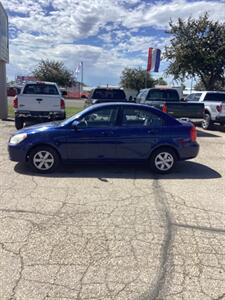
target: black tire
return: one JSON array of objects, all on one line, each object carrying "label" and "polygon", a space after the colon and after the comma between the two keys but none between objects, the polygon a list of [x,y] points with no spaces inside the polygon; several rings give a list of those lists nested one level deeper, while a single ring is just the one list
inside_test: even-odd
[{"label": "black tire", "polygon": [[15,117],[15,126],[17,130],[19,130],[23,128],[24,123],[23,119],[19,117]]},{"label": "black tire", "polygon": [[46,146],[39,146],[30,151],[29,158],[28,162],[31,168],[36,172],[44,174],[54,172],[57,168],[58,167],[60,162],[60,158],[56,150],[55,151],[52,147]]},{"label": "black tire", "polygon": [[204,120],[202,122],[202,128],[206,130],[208,130],[212,128],[212,124],[211,117],[209,113],[205,113],[204,118]]},{"label": "black tire", "polygon": [[153,171],[157,173],[164,174],[170,173],[173,169],[175,165],[178,158],[174,150],[168,147],[163,147],[158,149],[153,152],[150,158],[150,166]]}]

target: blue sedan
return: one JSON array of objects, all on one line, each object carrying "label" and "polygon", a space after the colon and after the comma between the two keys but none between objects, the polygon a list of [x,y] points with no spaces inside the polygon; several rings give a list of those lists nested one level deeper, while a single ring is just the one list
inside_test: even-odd
[{"label": "blue sedan", "polygon": [[12,161],[27,163],[31,166],[33,170],[43,173],[53,172],[61,162],[67,163],[86,162],[109,162],[118,161],[122,163],[129,162],[147,162],[154,171],[161,173],[167,173],[172,170],[177,160],[184,160],[193,158],[197,156],[200,147],[196,141],[196,128],[189,122],[179,121],[168,115],[160,111],[149,106],[131,103],[106,103],[92,106],[62,122],[54,122],[37,125],[25,128],[17,132],[10,138],[8,146],[9,156]]}]

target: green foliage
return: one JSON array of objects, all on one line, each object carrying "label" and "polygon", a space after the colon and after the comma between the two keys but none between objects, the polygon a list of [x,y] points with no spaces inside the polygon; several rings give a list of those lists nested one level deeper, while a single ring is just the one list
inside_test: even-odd
[{"label": "green foliage", "polygon": [[169,24],[170,28],[168,33],[172,34],[171,45],[167,46],[165,50],[164,57],[171,62],[167,70],[168,74],[173,75],[175,80],[180,79],[195,77],[199,78],[203,85],[205,90],[211,90],[216,89],[217,84],[224,81],[225,63],[225,23],[214,22],[210,20],[207,14],[206,14],[197,19],[189,18],[186,22],[179,18],[176,23],[170,22]]},{"label": "green foliage", "polygon": [[[128,88],[136,90],[139,92],[141,88],[142,89],[145,88],[145,83],[148,88],[153,87],[155,82],[153,78],[147,72],[147,77],[146,76],[146,71],[139,67],[140,68],[125,68],[122,72],[121,79],[120,83],[123,88]],[[146,80],[146,78],[147,79],[147,83]]]},{"label": "green foliage", "polygon": [[41,61],[38,65],[33,72],[33,75],[39,80],[43,81],[56,82],[59,86],[64,87],[72,86],[71,85],[74,81],[73,73],[66,69],[63,62],[51,60],[41,60]]},{"label": "green foliage", "polygon": [[168,85],[168,83],[161,77],[157,79],[156,79],[154,84],[157,85]]},{"label": "green foliage", "polygon": [[[220,82],[215,82],[214,87],[214,89],[220,91],[224,91],[225,89],[225,82],[223,81],[218,81]],[[205,89],[205,87],[202,81],[200,80],[199,80],[194,87],[194,90],[199,91],[204,91]]]}]

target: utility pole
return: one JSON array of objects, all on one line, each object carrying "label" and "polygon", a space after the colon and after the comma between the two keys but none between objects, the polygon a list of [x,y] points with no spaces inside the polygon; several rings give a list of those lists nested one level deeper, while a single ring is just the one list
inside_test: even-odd
[{"label": "utility pole", "polygon": [[81,63],[81,92],[83,92],[83,72],[84,74],[83,65],[83,60]]},{"label": "utility pole", "polygon": [[8,115],[8,105],[7,94],[6,75],[6,65],[9,61],[9,49],[8,44],[9,46],[8,35],[8,17],[0,1],[0,28],[1,26],[0,35],[0,42],[1,40],[0,47],[0,119],[7,119]]}]

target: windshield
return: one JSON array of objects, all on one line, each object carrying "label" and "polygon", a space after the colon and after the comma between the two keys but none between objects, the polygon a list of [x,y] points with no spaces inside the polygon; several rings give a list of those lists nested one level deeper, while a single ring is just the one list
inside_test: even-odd
[{"label": "windshield", "polygon": [[27,84],[24,89],[23,94],[35,94],[52,95],[59,95],[59,93],[55,85],[45,84]]},{"label": "windshield", "polygon": [[84,114],[93,108],[93,106],[89,106],[91,107],[88,107],[85,109],[79,112],[67,119],[61,122],[60,126],[65,126],[69,124],[75,120],[78,119]]},{"label": "windshield", "polygon": [[179,100],[179,95],[177,91],[175,90],[160,90],[154,89],[156,90],[150,90],[149,92],[146,100],[153,101],[159,101],[174,102],[178,102]]},{"label": "windshield", "polygon": [[92,98],[95,99],[103,99],[101,100],[105,99],[120,100],[124,100],[126,97],[124,91],[119,89],[96,89],[93,93]]}]

